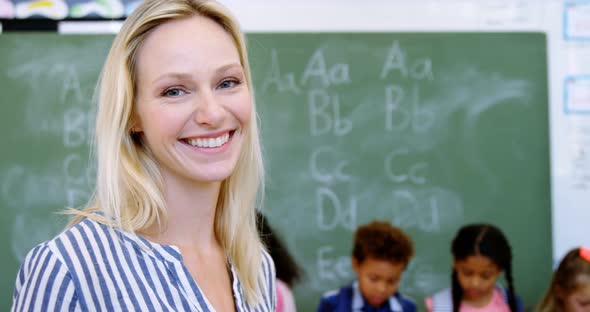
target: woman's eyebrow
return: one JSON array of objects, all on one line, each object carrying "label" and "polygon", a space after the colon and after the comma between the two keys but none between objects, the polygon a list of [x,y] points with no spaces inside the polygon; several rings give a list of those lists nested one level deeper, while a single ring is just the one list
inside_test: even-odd
[{"label": "woman's eyebrow", "polygon": [[[162,80],[170,78],[181,80],[189,79],[193,76],[191,74],[182,72],[167,72],[155,78],[151,83],[155,84]],[[242,65],[239,63],[229,63],[218,68],[214,71],[218,74],[234,69],[238,69],[242,72]]]},{"label": "woman's eyebrow", "polygon": [[191,75],[187,73],[177,72],[169,72],[161,75],[152,81],[152,84],[155,84],[162,80],[170,78],[182,80],[189,79],[191,78]]},{"label": "woman's eyebrow", "polygon": [[239,69],[241,72],[242,68],[242,65],[239,63],[231,63],[221,66],[217,69],[216,68],[216,73],[222,73],[232,69]]}]

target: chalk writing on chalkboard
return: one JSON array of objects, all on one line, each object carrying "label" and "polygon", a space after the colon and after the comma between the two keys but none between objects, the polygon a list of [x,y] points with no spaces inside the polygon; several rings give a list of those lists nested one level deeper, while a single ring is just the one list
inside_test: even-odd
[{"label": "chalk writing on chalkboard", "polygon": [[[536,250],[519,256],[514,269],[516,281],[527,280],[517,288],[526,303],[537,300],[551,271],[551,250],[545,243],[551,239],[548,141],[546,43],[543,33],[366,33],[288,34],[248,34],[254,93],[258,109],[268,179],[263,208],[307,273],[307,279],[295,290],[299,310],[314,310],[322,293],[353,280],[350,259],[353,229],[374,219],[388,220],[408,231],[415,243],[416,255],[405,272],[400,289],[417,299],[449,284],[449,242],[456,229],[465,222],[496,222],[510,237],[515,250]],[[37,243],[50,238],[64,227],[66,219],[53,213],[84,204],[91,193],[96,174],[91,152],[94,113],[93,94],[98,76],[113,36],[61,36],[54,34],[0,35],[0,73],[0,92],[9,96],[9,105],[0,105],[0,128],[5,148],[0,159],[0,207],[5,215],[0,221],[5,253],[0,256],[3,276],[15,276],[24,254]],[[576,139],[580,149],[570,155],[581,185],[587,186],[586,139],[582,134]],[[11,299],[13,278],[0,285],[0,306]]]}]

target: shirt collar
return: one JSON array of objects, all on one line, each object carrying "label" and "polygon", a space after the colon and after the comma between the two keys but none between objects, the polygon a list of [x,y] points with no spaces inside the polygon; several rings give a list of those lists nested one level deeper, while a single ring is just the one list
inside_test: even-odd
[{"label": "shirt collar", "polygon": [[[352,308],[354,312],[361,311],[364,305],[365,305],[365,301],[361,294],[357,280],[353,284]],[[402,306],[398,299],[396,295],[394,295],[389,298],[389,305],[390,311],[395,312],[403,312]]]}]

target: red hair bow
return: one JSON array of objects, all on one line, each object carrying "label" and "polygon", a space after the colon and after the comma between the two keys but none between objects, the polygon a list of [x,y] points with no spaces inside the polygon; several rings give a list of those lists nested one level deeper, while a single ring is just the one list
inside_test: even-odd
[{"label": "red hair bow", "polygon": [[580,247],[579,252],[579,256],[583,259],[589,262],[590,262],[590,248],[586,247]]}]

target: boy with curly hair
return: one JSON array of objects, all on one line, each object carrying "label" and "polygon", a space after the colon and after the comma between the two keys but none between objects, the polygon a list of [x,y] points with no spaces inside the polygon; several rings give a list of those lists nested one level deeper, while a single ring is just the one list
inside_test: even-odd
[{"label": "boy with curly hair", "polygon": [[413,312],[417,310],[415,302],[411,299],[400,294],[398,288],[401,276],[414,254],[412,241],[402,230],[386,222],[374,221],[356,229],[354,240],[354,245],[352,255],[352,266],[357,276],[357,280],[351,284],[344,286],[338,290],[331,291],[324,294],[318,307],[317,312],[339,312],[360,311],[383,312]]}]

